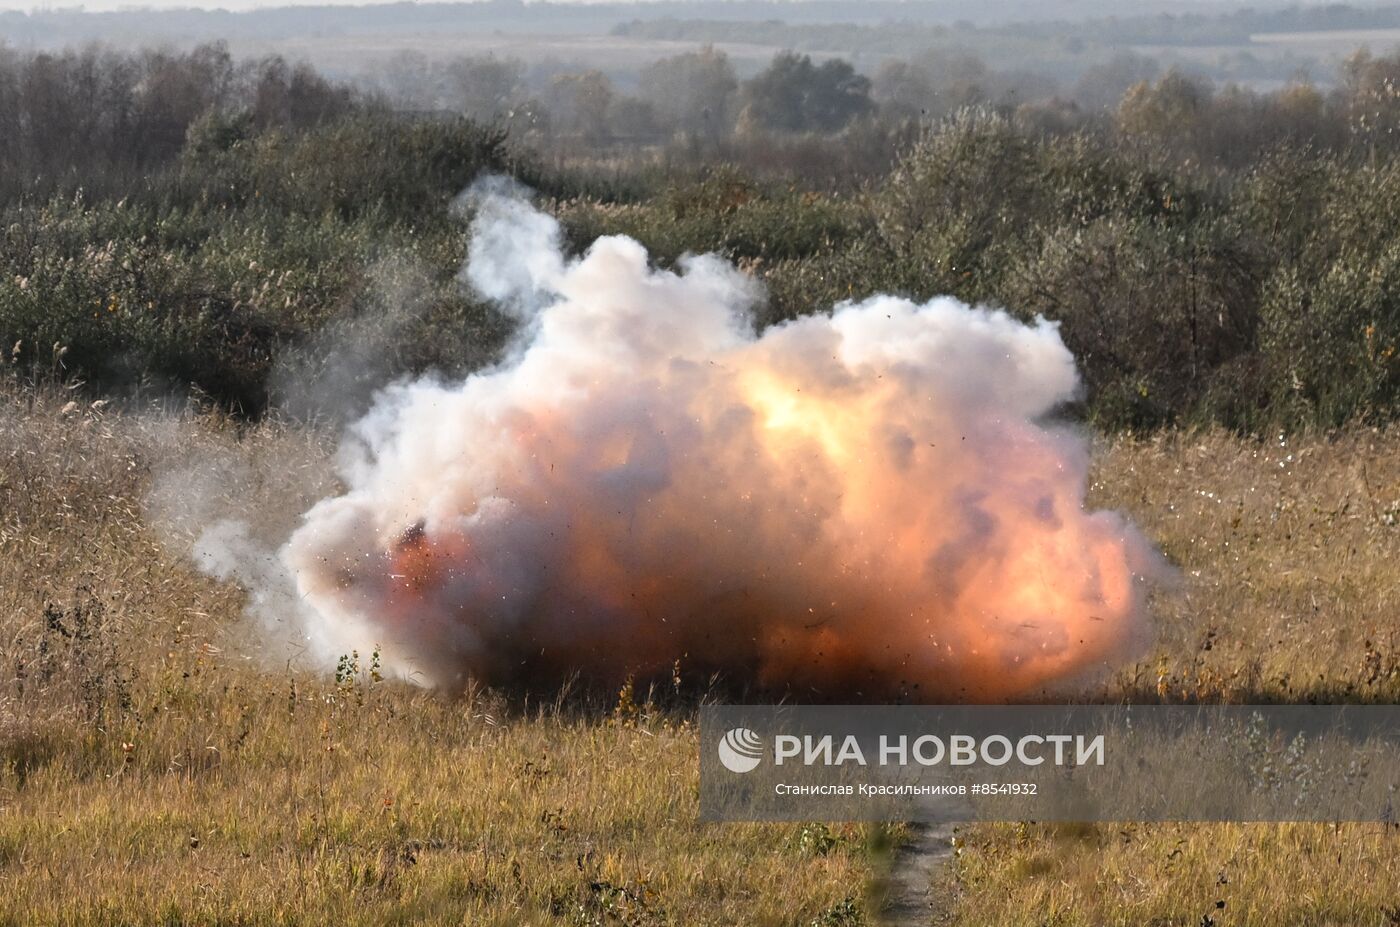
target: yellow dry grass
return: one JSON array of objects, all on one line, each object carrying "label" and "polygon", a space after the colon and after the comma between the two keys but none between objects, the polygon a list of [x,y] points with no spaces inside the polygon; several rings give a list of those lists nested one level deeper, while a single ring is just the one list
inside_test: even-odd
[{"label": "yellow dry grass", "polygon": [[[316,434],[272,425],[240,430],[214,418],[118,415],[29,393],[0,393],[0,924],[81,923],[853,924],[868,921],[890,829],[809,825],[697,825],[697,744],[688,708],[567,698],[539,705],[480,691],[453,700],[373,679],[370,654],[339,682],[290,669],[261,652],[241,615],[242,593],[197,574],[183,558],[178,537],[211,515],[198,503],[211,492],[190,473],[189,493],[151,492],[156,469],[176,470],[213,448],[228,462],[211,494],[257,496],[277,518],[290,519],[324,488],[325,442]],[[1400,435],[1358,430],[1337,437],[1256,443],[1213,432],[1103,443],[1093,501],[1128,511],[1181,567],[1181,588],[1155,598],[1155,640],[1098,693],[1149,699],[1396,700],[1400,684]],[[940,883],[948,921],[967,924],[1385,924],[1400,921],[1400,833],[1380,826],[1006,826],[963,828],[957,857]],[[238,463],[278,459],[278,470]]]},{"label": "yellow dry grass", "polygon": [[[1400,433],[1356,429],[1337,436],[1245,441],[1217,432],[1115,440],[1101,446],[1093,495],[1095,504],[1128,511],[1181,570],[1179,588],[1154,602],[1154,640],[1141,658],[1107,683],[1103,695],[1141,700],[1261,702],[1395,702],[1400,696]],[[1400,828],[1378,824],[1160,825],[987,825],[960,829],[957,854],[941,885],[950,923],[965,925],[1221,925],[1391,925],[1400,923]]]},{"label": "yellow dry grass", "polygon": [[[451,699],[374,679],[370,653],[338,681],[280,668],[257,650],[240,617],[242,594],[199,575],[149,528],[156,507],[178,534],[198,500],[179,493],[149,498],[153,468],[177,467],[214,447],[228,463],[221,477],[273,500],[292,518],[319,477],[305,475],[325,453],[314,435],[270,426],[238,434],[227,422],[113,415],[22,394],[2,394],[0,408],[0,924],[728,924],[857,923],[887,829],[788,825],[704,826],[697,824],[697,743],[688,710],[655,710],[641,694],[610,704],[566,698],[539,706],[480,692]],[[237,466],[260,455],[285,464],[276,472]]]}]

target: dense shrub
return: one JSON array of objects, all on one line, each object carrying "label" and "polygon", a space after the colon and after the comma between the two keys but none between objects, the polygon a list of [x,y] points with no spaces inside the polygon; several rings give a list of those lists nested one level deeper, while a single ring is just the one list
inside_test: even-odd
[{"label": "dense shrub", "polygon": [[220,122],[197,125],[175,176],[179,191],[206,206],[246,208],[253,205],[300,215],[332,211],[346,220],[378,211],[377,222],[425,222],[444,218],[446,204],[479,174],[504,170],[510,162],[504,130],[463,119],[419,120],[371,111],[297,133],[273,131],[246,138],[246,130]]},{"label": "dense shrub", "polygon": [[[496,314],[463,295],[454,276],[462,254],[461,229],[449,215],[448,203],[473,177],[505,165],[503,139],[495,131],[468,123],[373,122],[357,117],[290,136],[278,130],[247,138],[205,127],[171,172],[128,199],[91,202],[80,195],[12,205],[5,212],[0,267],[0,327],[16,371],[50,373],[56,344],[64,351],[61,370],[106,389],[140,384],[181,391],[192,385],[227,406],[255,413],[267,404],[273,372],[289,356],[304,370],[322,367],[341,341],[330,333],[367,313],[383,314],[383,290],[370,271],[398,261],[429,269],[413,293],[397,292],[421,307],[410,323],[393,330],[408,346],[381,345],[375,369],[383,374],[434,367],[456,370],[486,361],[505,335]],[[206,149],[210,133],[233,141],[213,150]]]},{"label": "dense shrub", "polygon": [[862,213],[853,199],[804,193],[762,185],[733,170],[717,170],[689,183],[680,183],[643,204],[618,205],[582,200],[567,203],[559,210],[571,229],[571,240],[579,249],[602,233],[628,234],[645,244],[656,259],[670,263],[683,254],[713,252],[741,262],[799,259],[851,244],[862,232]]}]

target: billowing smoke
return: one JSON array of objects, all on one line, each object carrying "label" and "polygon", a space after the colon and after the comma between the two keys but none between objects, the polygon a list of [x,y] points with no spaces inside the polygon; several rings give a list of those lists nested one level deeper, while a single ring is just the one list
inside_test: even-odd
[{"label": "billowing smoke", "polygon": [[1101,667],[1138,637],[1143,580],[1155,561],[1147,543],[1116,514],[1083,510],[1088,454],[1084,439],[1042,420],[1079,388],[1073,359],[1050,322],[1031,324],[944,298],[922,304],[882,295],[756,332],[749,310],[762,293],[754,282],[717,257],[689,257],[676,272],[653,269],[642,246],[626,237],[599,238],[578,260],[563,256],[558,225],[510,190],[487,188],[476,197],[467,280],[522,319],[520,341],[506,361],[457,383],[425,379],[391,386],[350,432],[340,461],[345,493],[316,503],[280,553],[306,609],[310,639],[325,657],[379,647],[386,669],[426,685],[560,680],[575,672],[604,681],[681,666],[782,688],[942,697],[1005,697]]}]

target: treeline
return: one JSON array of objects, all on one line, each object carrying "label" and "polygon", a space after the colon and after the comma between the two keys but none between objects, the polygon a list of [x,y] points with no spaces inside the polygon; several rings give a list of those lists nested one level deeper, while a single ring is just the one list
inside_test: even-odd
[{"label": "treeline", "polygon": [[329,81],[309,67],[276,56],[238,62],[217,43],[184,52],[116,53],[96,46],[62,53],[25,53],[0,47],[0,197],[72,190],[105,193],[174,161],[188,144],[201,147],[268,132],[296,133],[328,121],[392,109],[409,119],[435,121],[463,117],[500,127],[518,144],[563,167],[587,162],[629,171],[642,167],[731,163],[778,178],[796,176],[809,186],[849,186],[885,173],[921,127],[968,107],[993,107],[1033,132],[1109,134],[1152,153],[1235,169],[1275,146],[1305,144],[1334,154],[1388,146],[1400,126],[1400,58],[1357,52],[1344,62],[1330,90],[1300,80],[1270,94],[1223,86],[1173,70],[1161,75],[1152,60],[1129,53],[1089,69],[1070,89],[1048,86],[1034,74],[991,70],[972,54],[932,52],[884,62],[872,75],[861,74],[848,61],[783,52],[746,80],[725,53],[709,47],[665,58],[643,67],[632,90],[624,90],[600,70],[533,72],[520,61],[492,56],[437,60],[418,54],[399,55],[367,85],[352,87]]},{"label": "treeline", "polygon": [[[762,325],[884,290],[924,298],[944,293],[1058,321],[1086,376],[1081,415],[1108,429],[1213,421],[1244,431],[1393,419],[1400,400],[1400,109],[1393,90],[1400,60],[1356,56],[1334,93],[1299,85],[1269,96],[1216,90],[1175,73],[1132,85],[1113,110],[1091,118],[1054,105],[962,105],[947,114],[894,116],[874,88],[848,68],[787,55],[751,82],[726,81],[718,52],[701,52],[674,85],[658,70],[649,90],[670,100],[672,118],[705,127],[708,93],[734,101],[719,110],[737,126],[694,160],[658,164],[652,153],[600,164],[605,141],[569,160],[539,158],[505,125],[448,114],[405,113],[276,60],[238,64],[214,47],[183,55],[113,56],[101,52],[8,59],[1,117],[9,122],[0,214],[0,357],[14,377],[79,379],[95,390],[195,391],[248,415],[295,398],[307,415],[336,411],[390,374],[433,369],[459,374],[492,359],[510,334],[509,322],[465,292],[456,275],[465,248],[453,198],[480,172],[510,172],[535,187],[562,218],[577,249],[609,231],[635,235],[665,264],[688,251],[720,251],[768,284]],[[860,150],[882,124],[890,147],[886,171],[852,157],[842,183],[814,182],[800,159]],[[47,112],[33,101],[38,87],[55,103]]]},{"label": "treeline", "polygon": [[1269,93],[1234,84],[1221,85],[1173,68],[1163,73],[1154,60],[1131,52],[1086,69],[1072,86],[1062,87],[1033,72],[992,70],[975,54],[935,51],[885,61],[868,76],[844,60],[782,51],[754,76],[742,80],[727,54],[709,47],[661,59],[643,68],[630,92],[599,70],[537,72],[518,61],[492,57],[437,61],[413,52],[400,55],[368,84],[371,94],[396,109],[420,113],[454,113],[507,126],[517,141],[557,161],[610,163],[616,165],[737,163],[753,171],[837,184],[885,173],[913,130],[969,107],[991,107],[1033,131],[1060,135],[1083,132],[1135,142],[1148,152],[1238,169],[1277,145],[1307,145],[1336,154],[1389,144],[1400,126],[1400,57],[1357,52],[1345,59],[1329,88],[1299,79]]},{"label": "treeline", "polygon": [[[857,167],[844,153],[859,148],[869,171],[889,168],[898,139],[907,136],[898,118],[880,119],[871,79],[844,60],[783,52],[759,73],[743,81],[727,54],[708,47],[654,61],[640,70],[630,91],[599,69],[530,69],[522,61],[492,56],[437,60],[415,52],[402,53],[362,81],[367,92],[397,110],[421,114],[454,113],[507,126],[516,140],[553,159],[639,162],[684,159],[696,163],[720,160],[773,160],[778,171],[792,171],[791,159],[773,153],[793,148],[793,135],[826,136],[850,130],[839,151],[824,145],[823,153],[846,166]],[[820,170],[821,178],[835,179],[836,171]]]},{"label": "treeline", "polygon": [[279,57],[236,63],[222,45],[201,46],[188,53],[153,51],[140,54],[116,53],[96,46],[60,53],[25,54],[0,45],[0,164],[0,197],[77,185],[88,186],[131,178],[171,161],[184,148],[190,128],[203,117],[236,112],[249,131],[304,128],[351,112],[351,92],[332,85],[306,65],[293,65]]}]

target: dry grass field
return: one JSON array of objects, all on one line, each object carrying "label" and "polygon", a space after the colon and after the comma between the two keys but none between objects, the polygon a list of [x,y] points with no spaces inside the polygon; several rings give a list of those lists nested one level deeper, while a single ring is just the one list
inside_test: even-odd
[{"label": "dry grass field", "polygon": [[[262,645],[241,617],[242,593],[197,574],[182,554],[180,536],[203,520],[208,499],[251,500],[290,520],[322,485],[323,440],[277,425],[241,429],[212,418],[119,414],[46,394],[0,393],[0,924],[462,923],[467,924],[859,924],[875,919],[872,891],[900,829],[835,825],[698,826],[693,693],[526,699],[479,691],[454,700],[378,680],[368,653],[331,679],[289,668],[281,645]],[[1357,430],[1327,439],[1249,442],[1214,432],[1102,443],[1094,502],[1130,511],[1181,569],[1181,584],[1154,602],[1157,637],[1139,659],[1094,693],[1145,699],[1383,700],[1400,697],[1400,435]],[[1381,826],[1006,826],[967,827],[939,887],[947,921],[963,924],[1390,924],[1400,921],[1400,832]],[[223,468],[170,494],[159,477],[217,456]]]},{"label": "dry grass field", "polygon": [[[855,923],[887,836],[884,828],[803,826],[698,827],[695,736],[685,713],[652,709],[643,693],[601,703],[572,699],[537,705],[478,692],[454,700],[375,680],[372,655],[361,655],[359,670],[330,680],[275,667],[240,622],[241,596],[196,574],[147,525],[148,488],[159,461],[221,446],[236,456],[234,430],[215,422],[175,426],[7,395],[0,413],[0,824],[0,924],[360,924],[412,923],[721,924]],[[318,446],[305,436],[266,427],[243,437],[240,452],[288,461],[315,459]]]},{"label": "dry grass field", "polygon": [[[1146,440],[1119,439],[1102,447],[1093,502],[1130,512],[1182,572],[1178,590],[1157,600],[1153,618],[1158,637],[1142,660],[1109,681],[1101,695],[1142,701],[1323,702],[1394,702],[1400,698],[1400,434],[1357,429],[1337,437],[1245,442],[1220,433],[1165,435]],[[1400,829],[1392,825],[992,825],[960,829],[957,854],[942,889],[951,923],[974,925],[1392,925],[1400,922]]]}]

